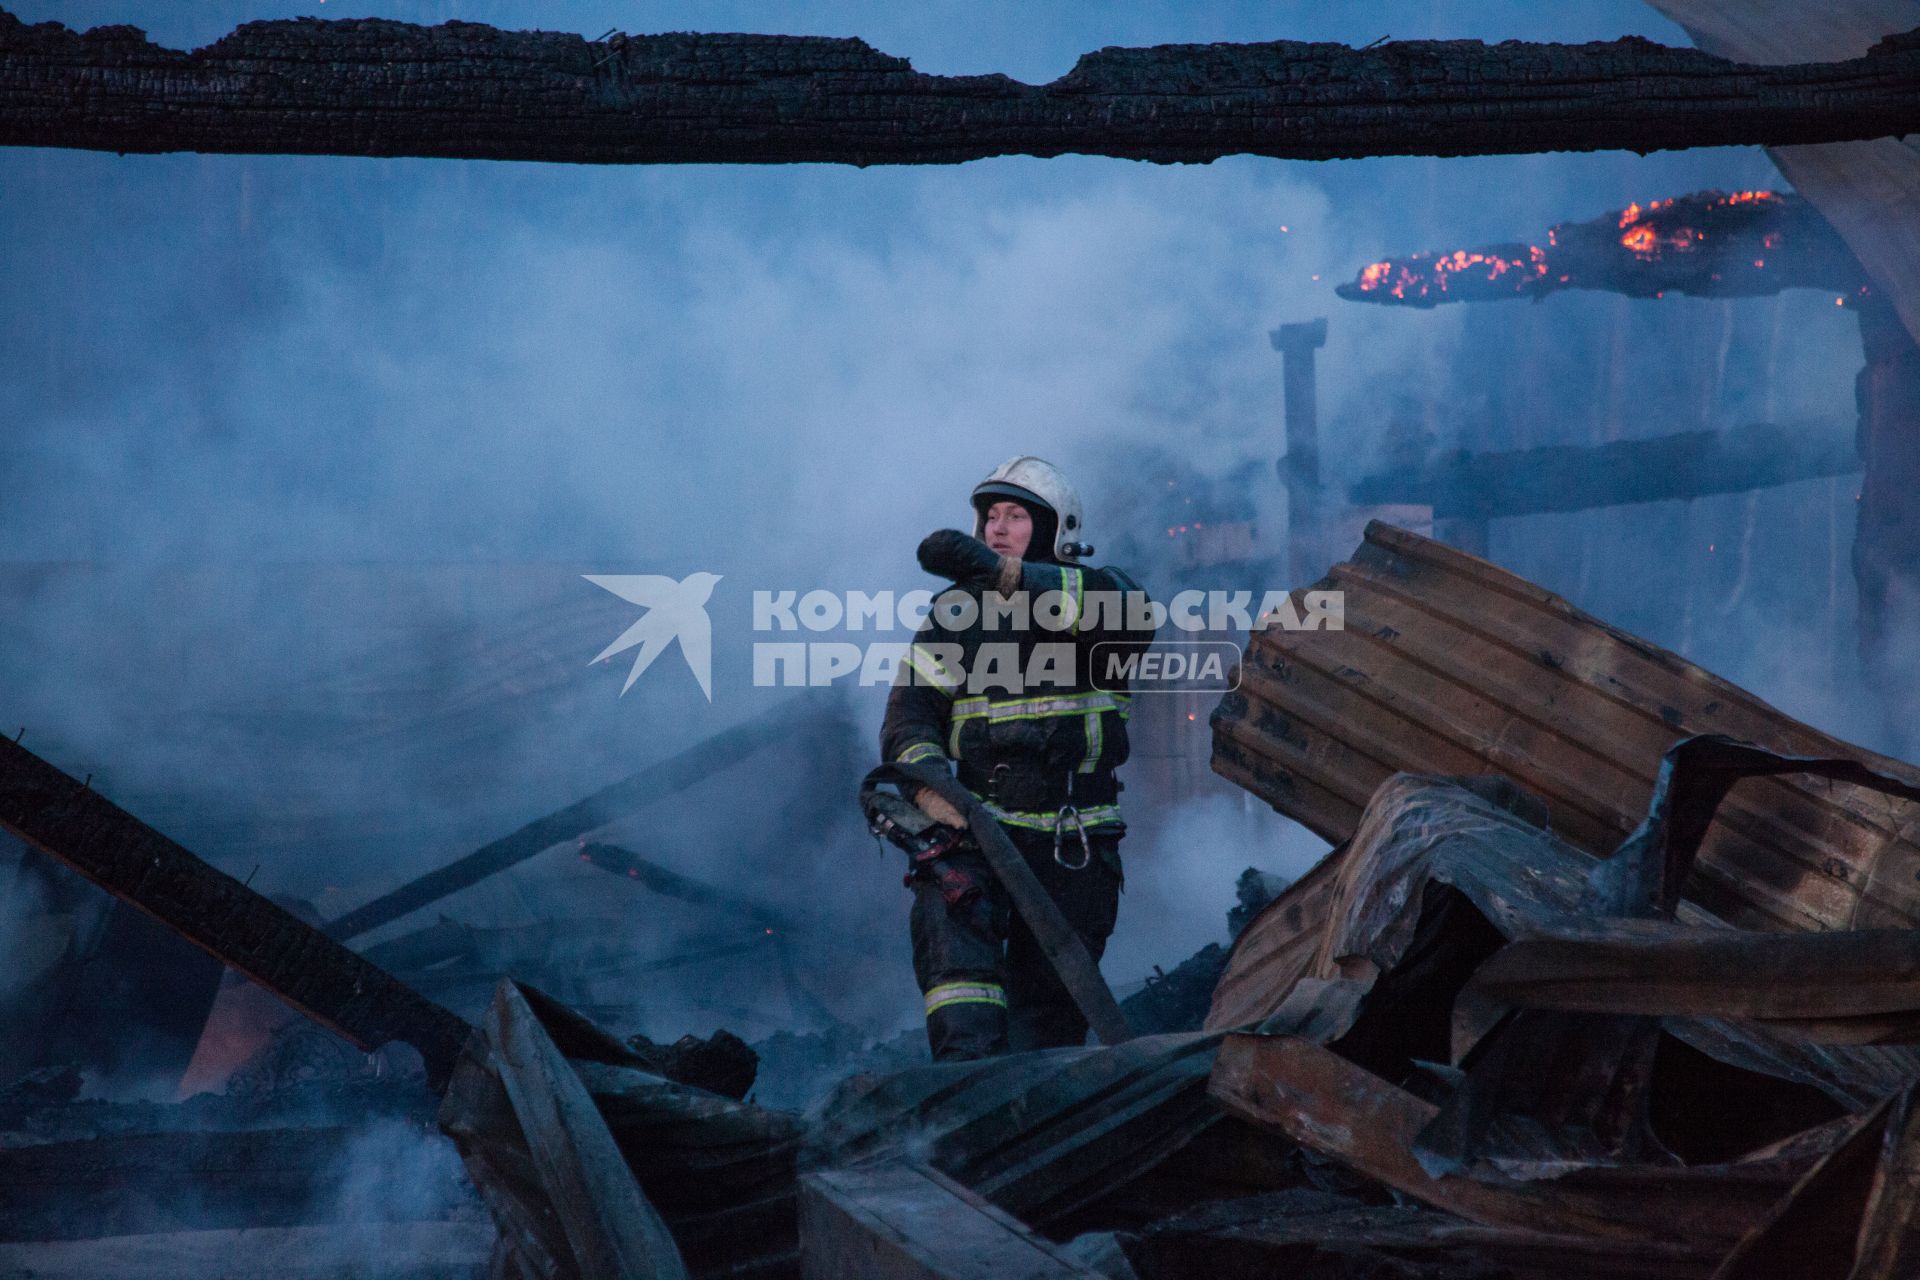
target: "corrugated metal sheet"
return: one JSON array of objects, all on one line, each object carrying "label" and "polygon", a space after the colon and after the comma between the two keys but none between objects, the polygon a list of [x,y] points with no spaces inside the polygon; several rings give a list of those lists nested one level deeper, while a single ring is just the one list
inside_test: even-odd
[{"label": "corrugated metal sheet", "polygon": [[[1920,770],[1823,735],[1678,656],[1595,619],[1526,580],[1445,545],[1375,522],[1354,555],[1318,585],[1345,593],[1345,630],[1256,632],[1243,660],[1241,684],[1213,714],[1214,768],[1337,845],[1348,838],[1373,790],[1395,772],[1507,775],[1547,803],[1551,829],[1590,855],[1607,855],[1646,812],[1661,754],[1677,739],[1699,733],[1724,733],[1785,754],[1856,757],[1875,769],[1920,784]],[[1775,930],[1920,926],[1920,806],[1824,780],[1790,777],[1744,780],[1731,792],[1702,848],[1686,896],[1729,924]],[[1338,849],[1244,932],[1216,996],[1210,1026],[1224,1027],[1271,1003],[1306,968]]]}]

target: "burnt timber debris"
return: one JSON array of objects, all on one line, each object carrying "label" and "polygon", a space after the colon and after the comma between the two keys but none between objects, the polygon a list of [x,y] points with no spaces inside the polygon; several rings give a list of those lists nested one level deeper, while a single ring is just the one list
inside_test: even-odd
[{"label": "burnt timber debris", "polygon": [[[1346,300],[1422,308],[1453,302],[1543,298],[1562,289],[1588,289],[1657,300],[1669,292],[1714,297],[1766,295],[1793,288],[1823,288],[1859,320],[1864,365],[1856,380],[1855,463],[1831,431],[1762,425],[1724,434],[1695,433],[1581,449],[1553,449],[1440,459],[1438,465],[1366,478],[1353,491],[1355,501],[1401,498],[1423,492],[1433,496],[1443,537],[1466,550],[1485,554],[1488,518],[1756,489],[1821,476],[1862,472],[1852,569],[1859,597],[1859,649],[1871,681],[1895,685],[1899,660],[1888,642],[1911,611],[1920,546],[1920,525],[1908,517],[1906,503],[1920,483],[1920,435],[1912,429],[1920,406],[1920,312],[1916,312],[1910,245],[1863,228],[1838,192],[1873,168],[1830,147],[1786,150],[1814,170],[1809,197],[1760,190],[1703,192],[1631,205],[1587,221],[1552,226],[1541,243],[1510,243],[1381,259],[1335,290]],[[1893,198],[1898,202],[1915,180],[1913,150],[1894,140],[1891,169],[1907,182]],[[1494,486],[1464,501],[1462,484],[1484,479]],[[1766,25],[1748,12],[1741,24]]]},{"label": "burnt timber debris", "polygon": [[1707,297],[1765,296],[1787,288],[1816,288],[1854,298],[1868,293],[1868,276],[1845,244],[1810,202],[1796,195],[1757,190],[1731,193],[1709,191],[1633,205],[1587,221],[1554,225],[1543,244],[1510,243],[1384,259],[1365,266],[1354,281],[1337,286],[1336,293],[1346,300],[1430,308],[1442,303],[1543,297],[1567,289],[1597,290],[1637,297],[1662,297],[1668,292]]},{"label": "burnt timber debris", "polygon": [[152,917],[326,1027],[368,1051],[398,1039],[418,1049],[431,1077],[444,1079],[469,1031],[467,1024],[237,880],[222,873],[16,742],[0,740],[0,826]]},{"label": "burnt timber debris", "polygon": [[615,35],[601,43],[562,33],[512,32],[460,21],[429,28],[385,20],[256,22],[192,53],[158,47],[130,25],[75,32],[57,23],[29,25],[0,10],[0,144],[141,152],[179,151],[510,159],[587,163],[957,163],[993,155],[1086,153],[1163,162],[1204,162],[1235,153],[1299,159],[1825,143],[1903,135],[1920,129],[1920,36],[1892,35],[1850,61],[1756,66],[1634,38],[1578,45],[1391,42],[1363,48],[1285,41],[1103,50],[1085,55],[1065,77],[1038,87],[999,76],[928,76],[856,39],[751,35]]},{"label": "burnt timber debris", "polygon": [[[1255,633],[1240,688],[1213,715],[1216,769],[1339,846],[1296,883],[1243,875],[1232,952],[1204,951],[1159,982],[1180,984],[1132,1007],[1140,1034],[1120,1043],[853,1075],[803,1115],[753,1104],[754,1053],[726,1034],[667,1046],[618,1037],[535,988],[504,978],[481,1025],[473,1028],[15,745],[0,749],[0,822],[360,1044],[395,1037],[425,1047],[431,1080],[321,1085],[371,1113],[438,1127],[457,1148],[468,1186],[425,1217],[314,1218],[310,1183],[352,1137],[290,1086],[141,1110],[75,1101],[77,1075],[43,1070],[0,1093],[0,1261],[41,1273],[204,1274],[211,1249],[287,1274],[711,1277],[1379,1277],[1908,1277],[1920,1263],[1920,983],[1915,982],[1920,771],[1816,733],[1729,684],[1460,551],[1378,524],[1325,581],[1347,592],[1346,630]],[[329,1258],[348,1235],[393,1251],[390,1272]],[[378,995],[376,1007],[341,1001],[289,956]],[[1206,1027],[1154,1028],[1198,1014],[1193,991],[1212,991]]]},{"label": "burnt timber debris", "polygon": [[1363,478],[1350,487],[1349,498],[1355,505],[1404,504],[1431,506],[1435,520],[1484,520],[1748,491],[1830,476],[1857,475],[1861,470],[1853,422],[1816,421],[1775,424],[1761,423],[1723,431],[1695,431],[1588,446],[1556,446],[1488,453],[1454,452],[1417,466],[1398,467]]},{"label": "burnt timber debris", "polygon": [[[692,785],[712,772],[785,737],[799,723],[801,708],[795,700],[766,715],[741,723],[560,810],[547,815],[347,913],[327,925],[327,934],[344,942],[407,915],[565,842],[579,840],[583,849],[600,851],[603,858],[626,851],[589,842],[584,838],[661,796]],[[690,887],[676,877],[672,885],[683,897]],[[649,882],[662,882],[657,871]]]}]

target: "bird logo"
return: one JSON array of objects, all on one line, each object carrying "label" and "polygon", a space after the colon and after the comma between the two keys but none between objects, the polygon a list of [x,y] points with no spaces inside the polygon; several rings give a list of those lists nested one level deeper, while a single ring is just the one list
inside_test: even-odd
[{"label": "bird logo", "polygon": [[671,642],[678,641],[684,659],[706,697],[711,702],[711,623],[704,607],[721,575],[697,571],[678,581],[662,575],[582,575],[586,580],[647,611],[591,661],[596,664],[637,645],[639,649],[621,692],[622,697]]}]

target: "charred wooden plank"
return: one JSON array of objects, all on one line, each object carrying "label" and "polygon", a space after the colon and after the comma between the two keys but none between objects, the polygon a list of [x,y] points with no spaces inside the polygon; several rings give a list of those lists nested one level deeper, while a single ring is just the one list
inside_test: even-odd
[{"label": "charred wooden plank", "polygon": [[1731,1242],[1758,1223],[1804,1165],[1770,1162],[1691,1168],[1595,1168],[1559,1178],[1517,1181],[1489,1172],[1429,1175],[1414,1154],[1414,1141],[1439,1110],[1310,1042],[1290,1037],[1232,1035],[1223,1043],[1213,1078],[1212,1093],[1228,1109],[1426,1203],[1486,1225],[1599,1238],[1676,1243]]},{"label": "charred wooden plank", "polygon": [[1503,452],[1451,454],[1429,463],[1377,473],[1353,483],[1348,496],[1355,504],[1408,503],[1433,506],[1435,519],[1500,518],[1744,492],[1825,477],[1858,474],[1861,469],[1853,422],[1823,421],[1782,424],[1761,423],[1722,431],[1695,431],[1588,446],[1562,445]]},{"label": "charred wooden plank", "polygon": [[568,1245],[557,1213],[542,1186],[525,1135],[487,1049],[485,1037],[477,1032],[462,1051],[440,1105],[439,1126],[458,1146],[469,1178],[486,1204],[504,1247],[498,1258],[528,1280],[556,1280],[571,1263]]},{"label": "charred wooden plank", "polygon": [[586,1090],[510,979],[502,981],[483,1029],[496,1067],[521,1127],[542,1187],[559,1218],[578,1272],[585,1277],[685,1280],[687,1272],[670,1232],[638,1186]]},{"label": "charred wooden plank", "polygon": [[150,915],[326,1027],[368,1051],[395,1039],[419,1049],[432,1079],[443,1083],[471,1028],[455,1015],[422,997],[374,965],[201,859],[16,743],[0,740],[0,824],[124,901]]},{"label": "charred wooden plank", "polygon": [[1149,1226],[1133,1252],[1142,1273],[1158,1280],[1237,1280],[1284,1276],[1500,1276],[1515,1280],[1614,1280],[1628,1275],[1649,1280],[1705,1280],[1717,1259],[1714,1250],[1693,1245],[1634,1242],[1483,1226],[1422,1207],[1367,1205],[1314,1191],[1291,1190],[1204,1206]]},{"label": "charred wooden plank", "polygon": [[949,1129],[930,1142],[928,1162],[1025,1222],[1045,1227],[1142,1176],[1209,1127],[1220,1115],[1206,1091],[1219,1036],[1187,1033],[1145,1037],[1086,1056],[972,1122]]},{"label": "charred wooden plank", "polygon": [[760,748],[785,737],[815,712],[796,698],[767,714],[726,729],[671,757],[524,826],[335,919],[325,927],[330,936],[344,941],[389,923],[564,842],[586,835],[658,798],[693,785]]},{"label": "charred wooden plank", "polygon": [[1913,1043],[1920,1035],[1920,933],[1908,930],[1876,930],[1786,935],[1693,927],[1660,920],[1616,919],[1573,922],[1514,940],[1476,972],[1469,986],[1477,996],[1513,1006],[1594,1012],[1725,1018],[1761,1024],[1775,1033],[1832,1044]]},{"label": "charred wooden plank", "polygon": [[1848,63],[1753,67],[1637,39],[1575,45],[1396,42],[1362,49],[1287,41],[1100,50],[1052,83],[1034,87],[999,76],[927,76],[857,40],[747,35],[624,35],[600,45],[559,32],[510,33],[467,22],[428,28],[383,21],[251,23],[193,54],[155,46],[132,26],[77,34],[53,23],[34,26],[0,17],[0,143],[114,150],[434,156],[603,163],[728,162],[952,163],[994,155],[1079,153],[1190,163],[1242,152],[1303,160],[1408,153],[1436,155],[1820,142],[1907,134],[1920,125],[1920,41],[1893,37]]},{"label": "charred wooden plank", "polygon": [[278,1280],[470,1280],[487,1261],[495,1237],[491,1226],[481,1221],[358,1224],[346,1230],[333,1225],[267,1226],[115,1236],[73,1240],[0,1243],[0,1274],[46,1280],[94,1280],[105,1275],[121,1280],[176,1280],[183,1275],[213,1280],[229,1277],[273,1276]]},{"label": "charred wooden plank", "polygon": [[[1214,711],[1215,767],[1338,846],[1352,838],[1368,799],[1394,772],[1504,773],[1548,802],[1554,830],[1590,856],[1607,856],[1648,810],[1661,753],[1682,737],[1719,732],[1794,756],[1847,758],[1908,785],[1920,784],[1920,771],[1821,734],[1685,660],[1592,618],[1524,579],[1427,539],[1375,522],[1352,560],[1337,566],[1322,585],[1346,594],[1345,631],[1256,632],[1243,667],[1249,678]],[[1706,832],[1684,893],[1707,911],[1738,927],[1781,931],[1920,926],[1919,806],[1824,777],[1753,778],[1734,786]],[[1282,895],[1240,936],[1216,997],[1210,1028],[1244,1025],[1270,1013],[1300,973],[1328,886],[1345,854],[1337,853]]]},{"label": "charred wooden plank", "polygon": [[924,1164],[887,1162],[850,1169],[820,1171],[805,1176],[801,1183],[801,1274],[805,1280],[1091,1280],[1096,1274],[1073,1263],[1057,1248],[1010,1216]]},{"label": "charred wooden plank", "polygon": [[1205,1089],[1218,1037],[1202,1033],[1151,1035],[1106,1048],[1038,1051],[978,1063],[938,1064],[843,1088],[821,1111],[813,1124],[807,1160],[810,1168],[908,1156],[923,1160],[1024,1221],[1044,1227],[1118,1191],[1179,1150],[1220,1118]]}]

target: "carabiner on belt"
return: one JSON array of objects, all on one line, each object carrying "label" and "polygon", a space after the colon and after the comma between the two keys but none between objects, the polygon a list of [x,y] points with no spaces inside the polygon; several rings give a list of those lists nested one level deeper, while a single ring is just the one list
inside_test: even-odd
[{"label": "carabiner on belt", "polygon": [[[1054,830],[1053,855],[1055,862],[1069,870],[1081,870],[1090,865],[1091,859],[1090,841],[1084,824],[1076,807],[1070,804],[1061,807],[1056,814]],[[1077,863],[1067,861],[1062,855],[1063,837],[1066,824],[1070,819],[1077,831],[1082,853],[1081,859]]]}]

